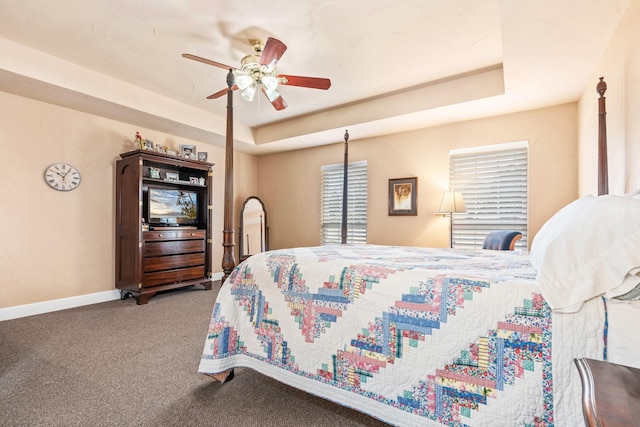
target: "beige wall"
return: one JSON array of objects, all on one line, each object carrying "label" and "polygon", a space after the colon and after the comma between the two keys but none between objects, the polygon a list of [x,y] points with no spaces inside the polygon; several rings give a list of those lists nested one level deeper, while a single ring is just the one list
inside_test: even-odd
[{"label": "beige wall", "polygon": [[[0,222],[3,228],[0,240],[0,308],[114,290],[114,187],[114,167],[118,154],[132,149],[129,143],[137,130],[146,138],[177,149],[180,143],[195,144],[198,151],[208,151],[208,161],[214,163],[213,250],[213,270],[221,273],[224,179],[224,150],[195,141],[179,140],[169,135],[0,92],[0,139],[4,153],[0,170],[0,199],[2,203]],[[72,192],[54,191],[47,186],[43,177],[45,168],[53,162],[67,162],[77,167],[83,176],[80,186]],[[257,188],[256,161],[254,156],[236,153],[235,204],[237,211],[246,195],[255,193]]]},{"label": "beige wall", "polygon": [[597,143],[598,137],[597,116],[598,112],[596,86],[599,77],[604,77],[608,87],[606,96],[609,185],[609,193],[620,194],[640,189],[640,29],[640,1],[632,1],[605,53],[596,67],[589,84],[585,89],[579,105],[579,136],[580,158],[579,185],[580,195],[597,194]]},{"label": "beige wall", "polygon": [[[367,160],[369,173],[368,204],[368,242],[374,244],[448,247],[448,219],[435,215],[442,192],[448,187],[448,151],[454,149],[525,140],[529,140],[529,180],[530,184],[529,235],[533,236],[544,222],[559,209],[577,197],[577,105],[573,103],[564,105],[493,118],[465,122],[376,138],[360,140],[352,133],[349,145],[350,161]],[[259,181],[258,191],[269,213],[270,241],[272,249],[320,244],[320,169],[322,165],[343,162],[343,142],[334,145],[265,156],[258,158]],[[388,216],[388,179],[418,176],[418,215],[414,217]]]}]

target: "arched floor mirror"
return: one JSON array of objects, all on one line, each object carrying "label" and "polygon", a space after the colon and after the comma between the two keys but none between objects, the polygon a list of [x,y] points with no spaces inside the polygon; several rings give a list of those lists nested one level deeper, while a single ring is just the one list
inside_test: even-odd
[{"label": "arched floor mirror", "polygon": [[268,250],[268,242],[267,217],[266,210],[263,203],[258,197],[253,196],[247,198],[244,202],[240,214],[240,223],[239,256],[240,262],[255,254]]}]

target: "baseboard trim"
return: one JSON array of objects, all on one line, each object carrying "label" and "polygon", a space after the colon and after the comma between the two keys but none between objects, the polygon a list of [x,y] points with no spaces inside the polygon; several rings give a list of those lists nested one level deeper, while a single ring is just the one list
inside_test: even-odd
[{"label": "baseboard trim", "polygon": [[0,309],[0,321],[8,320],[35,315],[72,308],[99,303],[115,300],[120,298],[120,292],[116,290],[102,292],[52,300]]},{"label": "baseboard trim", "polygon": [[[8,320],[35,315],[62,310],[94,304],[116,300],[120,298],[120,294],[119,290],[111,290],[102,292],[52,300],[4,308],[0,308],[0,321]],[[222,279],[224,273],[220,272],[212,275],[214,281]]]}]

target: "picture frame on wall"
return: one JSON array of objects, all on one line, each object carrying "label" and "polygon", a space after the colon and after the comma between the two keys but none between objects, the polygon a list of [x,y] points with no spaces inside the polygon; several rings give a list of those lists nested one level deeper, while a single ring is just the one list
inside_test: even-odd
[{"label": "picture frame on wall", "polygon": [[389,179],[388,214],[390,216],[417,216],[417,177],[409,177],[407,178]]}]

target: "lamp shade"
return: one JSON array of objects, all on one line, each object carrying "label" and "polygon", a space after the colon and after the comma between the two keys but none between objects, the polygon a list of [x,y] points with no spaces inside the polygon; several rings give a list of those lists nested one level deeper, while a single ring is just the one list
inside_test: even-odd
[{"label": "lamp shade", "polygon": [[466,207],[463,199],[461,193],[451,190],[443,193],[439,209],[436,213],[442,215],[456,213],[461,213],[466,212]]}]

